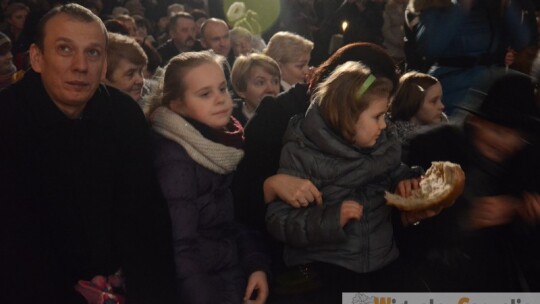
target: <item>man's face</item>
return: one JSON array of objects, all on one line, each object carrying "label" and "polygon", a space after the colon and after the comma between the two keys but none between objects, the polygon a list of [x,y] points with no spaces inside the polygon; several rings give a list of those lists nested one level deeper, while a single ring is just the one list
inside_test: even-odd
[{"label": "man's face", "polygon": [[48,94],[62,112],[71,118],[78,117],[88,101],[94,94],[106,70],[106,36],[99,24],[95,22],[83,22],[75,19],[65,14],[60,13],[49,20],[44,29],[43,51],[34,44],[30,48],[30,57],[32,68],[41,75],[41,79]]},{"label": "man's face", "polygon": [[25,22],[28,14],[28,11],[24,10],[19,10],[14,12],[7,21],[14,28],[18,30],[22,30],[24,27]]},{"label": "man's face", "polygon": [[176,27],[170,31],[170,35],[176,46],[180,48],[182,52],[183,51],[191,50],[194,46],[196,34],[196,24],[193,20],[186,18],[178,18],[176,21]]},{"label": "man's face", "polygon": [[227,57],[230,51],[231,47],[231,43],[230,38],[229,31],[228,27],[224,24],[220,22],[212,22],[207,24],[204,33],[202,33],[202,44],[205,48],[212,49],[216,53],[223,56]]},{"label": "man's face", "polygon": [[137,101],[141,98],[141,92],[144,84],[143,71],[145,65],[137,65],[131,62],[124,58],[122,58],[110,76],[107,80],[108,84],[109,84],[125,92],[130,95],[133,99]]}]

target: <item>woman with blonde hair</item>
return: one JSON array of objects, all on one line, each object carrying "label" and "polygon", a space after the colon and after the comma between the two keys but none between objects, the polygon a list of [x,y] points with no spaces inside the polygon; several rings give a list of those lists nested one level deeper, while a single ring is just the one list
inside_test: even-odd
[{"label": "woman with blonde hair", "polygon": [[297,83],[305,83],[309,70],[309,62],[311,58],[310,54],[314,47],[314,43],[298,35],[289,32],[281,31],[273,35],[269,41],[264,53],[275,60],[279,64],[282,74],[282,78],[281,85],[284,92]]}]

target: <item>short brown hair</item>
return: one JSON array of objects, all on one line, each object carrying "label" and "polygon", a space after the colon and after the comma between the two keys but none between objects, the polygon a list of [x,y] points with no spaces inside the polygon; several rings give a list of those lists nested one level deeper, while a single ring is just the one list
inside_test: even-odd
[{"label": "short brown hair", "polygon": [[390,116],[393,121],[409,121],[418,111],[421,107],[423,103],[425,95],[425,91],[430,87],[439,82],[438,79],[430,75],[414,71],[411,71],[401,76],[400,79],[398,89],[390,105]]},{"label": "short brown hair", "polygon": [[13,2],[6,7],[5,14],[6,17],[9,18],[15,13],[21,10],[23,10],[27,12],[28,14],[30,11],[30,10],[28,6],[20,2]]},{"label": "short brown hair", "polygon": [[180,12],[173,14],[169,19],[168,30],[171,31],[175,29],[176,29],[178,19],[187,19],[195,21],[192,15],[186,12]]},{"label": "short brown hair", "polygon": [[40,20],[37,26],[36,31],[36,36],[35,43],[38,48],[43,52],[45,33],[45,28],[47,23],[55,16],[60,14],[64,14],[78,21],[87,23],[96,22],[102,29],[103,33],[105,37],[106,45],[108,44],[107,30],[102,20],[88,9],[78,4],[74,3],[69,3],[55,7],[47,12]]},{"label": "short brown hair", "polygon": [[281,74],[279,66],[275,60],[270,57],[263,54],[253,53],[246,56],[240,56],[236,59],[232,68],[231,75],[231,81],[233,88],[236,92],[245,92],[247,89],[247,81],[250,76],[251,70],[255,67],[260,67],[266,72],[273,76],[281,78]]},{"label": "short brown hair", "polygon": [[147,65],[148,59],[143,49],[140,45],[134,38],[120,34],[114,33],[109,33],[108,35],[109,43],[107,49],[107,67],[106,78],[110,80],[111,75],[117,67],[121,59],[125,59],[130,62],[136,65],[143,66]]},{"label": "short brown hair", "polygon": [[323,82],[319,84],[314,95],[314,100],[319,106],[321,116],[327,125],[337,134],[341,135],[345,141],[354,145],[354,138],[356,134],[355,127],[357,121],[360,114],[369,107],[372,100],[377,97],[382,97],[389,98],[392,88],[392,84],[390,80],[380,77],[375,79],[373,83],[367,87],[363,93],[359,94],[362,86],[370,76],[374,77],[366,66],[358,62],[348,61],[335,69]]}]

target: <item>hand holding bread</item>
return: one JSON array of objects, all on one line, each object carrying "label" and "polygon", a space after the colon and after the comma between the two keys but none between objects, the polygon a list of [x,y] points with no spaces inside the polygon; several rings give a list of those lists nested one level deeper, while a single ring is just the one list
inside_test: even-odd
[{"label": "hand holding bread", "polygon": [[427,170],[426,174],[419,183],[419,187],[410,191],[410,196],[403,195],[403,191],[398,188],[397,194],[386,192],[385,197],[387,204],[404,211],[419,211],[429,209],[440,206],[444,208],[449,206],[462,194],[464,186],[465,176],[463,171],[459,165],[450,162],[442,161],[432,163],[431,167]]}]

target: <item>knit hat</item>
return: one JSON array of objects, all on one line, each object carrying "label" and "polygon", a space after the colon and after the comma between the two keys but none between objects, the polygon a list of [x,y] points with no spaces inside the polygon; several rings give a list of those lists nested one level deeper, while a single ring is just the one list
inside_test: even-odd
[{"label": "knit hat", "polygon": [[11,50],[11,42],[10,38],[6,35],[4,33],[0,32],[0,55],[4,55],[6,53]]},{"label": "knit hat", "polygon": [[486,94],[481,104],[476,106],[469,104],[461,105],[457,107],[468,112],[495,123],[508,127],[526,131],[531,131],[540,130],[540,119],[539,110],[536,105],[535,86],[531,79],[528,75],[515,73],[511,73],[503,75],[495,80],[488,89],[487,92],[478,91],[477,94]]}]

